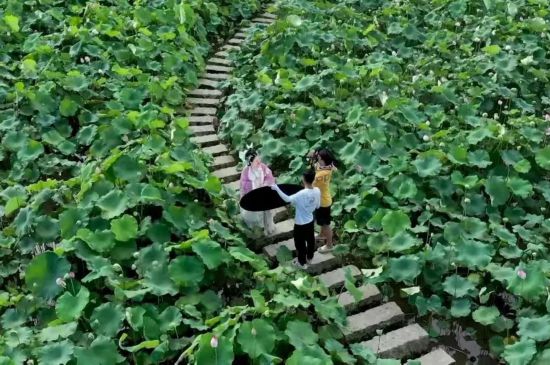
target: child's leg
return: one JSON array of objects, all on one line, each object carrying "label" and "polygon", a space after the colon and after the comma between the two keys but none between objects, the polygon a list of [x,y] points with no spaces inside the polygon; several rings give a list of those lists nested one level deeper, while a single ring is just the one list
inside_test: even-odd
[{"label": "child's leg", "polygon": [[303,226],[299,225],[294,225],[294,231],[293,231],[295,247],[297,252],[298,262],[303,265],[306,264],[307,249],[306,248],[306,237]]},{"label": "child's leg", "polygon": [[306,238],[307,246],[307,257],[308,261],[313,259],[316,247],[315,242],[315,238],[314,223],[313,221],[305,226],[307,226]]},{"label": "child's leg", "polygon": [[330,248],[332,247],[333,241],[333,235],[331,226],[330,224],[328,225],[323,225],[321,228],[321,235],[325,238],[326,242],[326,245]]}]

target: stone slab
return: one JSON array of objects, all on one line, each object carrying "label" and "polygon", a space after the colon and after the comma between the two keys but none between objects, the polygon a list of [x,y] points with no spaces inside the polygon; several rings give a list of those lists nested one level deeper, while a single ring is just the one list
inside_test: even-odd
[{"label": "stone slab", "polygon": [[229,152],[227,146],[226,146],[222,144],[212,146],[203,148],[202,150],[206,153],[210,154],[215,157],[220,155],[225,154]]},{"label": "stone slab", "polygon": [[237,170],[235,166],[230,166],[232,167],[228,167],[216,170],[212,172],[213,174],[214,175],[225,182],[230,182],[234,181],[239,180],[240,176],[240,172]]},{"label": "stone slab", "polygon": [[205,147],[217,145],[220,143],[219,137],[215,134],[208,134],[210,135],[205,135],[193,137],[191,138],[191,142],[201,146],[201,147]]},{"label": "stone slab", "polygon": [[441,348],[437,348],[426,354],[416,359],[416,360],[420,361],[421,365],[454,365],[455,361],[445,350]]},{"label": "stone slab", "polygon": [[212,107],[194,107],[194,108],[190,110],[191,115],[209,115],[213,116],[217,114],[217,109]]},{"label": "stone slab", "polygon": [[376,330],[383,329],[392,325],[404,321],[405,315],[399,306],[394,302],[390,302],[347,317],[347,324],[343,331],[344,336],[348,342],[355,342],[370,336],[376,333]]},{"label": "stone slab", "polygon": [[191,126],[192,125],[213,125],[215,117],[210,115],[192,115],[187,118],[189,121]]},{"label": "stone slab", "polygon": [[338,295],[338,302],[348,313],[353,312],[358,308],[362,308],[381,301],[382,299],[382,295],[379,289],[375,285],[369,284],[365,284],[358,288],[362,295],[361,299],[357,302],[354,297],[350,292],[346,291]]},{"label": "stone slab", "polygon": [[189,129],[193,135],[199,136],[216,133],[215,132],[213,125],[191,125],[190,124]]},{"label": "stone slab", "polygon": [[218,169],[227,167],[234,166],[236,163],[235,159],[232,156],[228,155],[222,155],[214,158],[211,167],[215,169]]},{"label": "stone slab", "polygon": [[[219,85],[219,81],[201,78],[198,82],[199,84],[199,85],[213,88],[217,88]],[[220,96],[222,94],[221,90],[220,92]]]},{"label": "stone slab", "polygon": [[379,354],[380,358],[404,358],[409,357],[412,355],[424,352],[428,347],[430,342],[428,334],[419,324],[412,324],[387,333],[380,336],[376,336],[370,340],[360,343],[364,346]]},{"label": "stone slab", "polygon": [[214,57],[213,57],[208,60],[209,65],[210,64],[217,64],[222,65],[229,66],[233,63],[229,60],[224,58]]},{"label": "stone slab", "polygon": [[335,289],[344,285],[345,281],[345,270],[350,268],[352,276],[356,278],[361,276],[361,272],[356,266],[352,265],[347,265],[349,266],[342,267],[332,271],[319,275],[318,278],[327,288],[331,289]]},{"label": "stone slab", "polygon": [[[222,96],[222,92],[220,90],[210,89],[202,89],[198,88],[200,89],[196,89],[189,92],[188,93],[189,96],[196,96],[212,98],[214,97],[218,97]],[[214,81],[214,83],[218,84],[219,83]]]},{"label": "stone slab", "polygon": [[233,69],[232,67],[209,64],[205,66],[207,71],[215,72],[230,73]]},{"label": "stone slab", "polygon": [[193,105],[199,105],[214,106],[218,106],[220,103],[220,99],[216,99],[203,97],[199,98],[189,97],[186,100],[187,103]]},{"label": "stone slab", "polygon": [[224,73],[213,73],[209,72],[204,74],[203,73],[203,78],[209,79],[220,80],[226,80],[230,78],[231,76],[230,74]]}]

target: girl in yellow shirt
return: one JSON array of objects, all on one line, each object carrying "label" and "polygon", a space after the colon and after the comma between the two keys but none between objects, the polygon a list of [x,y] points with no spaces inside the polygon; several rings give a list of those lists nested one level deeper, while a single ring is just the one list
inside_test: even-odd
[{"label": "girl in yellow shirt", "polygon": [[319,248],[319,253],[325,253],[332,250],[333,242],[333,234],[331,226],[331,214],[332,196],[330,190],[330,184],[332,176],[332,172],[336,170],[335,161],[330,152],[326,149],[319,149],[312,154],[312,156],[315,168],[315,178],[313,186],[319,188],[321,193],[321,201],[320,206],[315,212],[315,217],[317,224],[321,227],[321,231],[319,237],[325,241],[325,245]]}]

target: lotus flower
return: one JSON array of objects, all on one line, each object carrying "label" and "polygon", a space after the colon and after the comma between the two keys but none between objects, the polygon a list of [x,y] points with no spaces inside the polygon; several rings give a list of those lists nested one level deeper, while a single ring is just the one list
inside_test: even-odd
[{"label": "lotus flower", "polygon": [[215,336],[214,335],[211,339],[210,344],[212,348],[217,348],[218,346],[218,338]]},{"label": "lotus flower", "polygon": [[527,276],[527,273],[521,269],[520,268],[517,272],[518,277],[522,279],[523,280],[525,280]]}]

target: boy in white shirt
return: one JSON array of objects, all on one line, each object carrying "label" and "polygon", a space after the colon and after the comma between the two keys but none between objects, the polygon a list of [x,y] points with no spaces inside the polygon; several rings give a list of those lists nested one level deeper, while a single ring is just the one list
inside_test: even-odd
[{"label": "boy in white shirt", "polygon": [[295,207],[295,223],[293,233],[295,245],[297,253],[297,258],[292,262],[301,269],[306,269],[308,264],[313,258],[315,250],[314,215],[314,211],[320,207],[321,194],[319,188],[313,187],[313,183],[315,179],[315,171],[309,170],[303,173],[302,178],[304,189],[295,194],[289,196],[282,192],[277,185],[271,185],[271,188],[276,191],[285,202],[290,203]]}]

